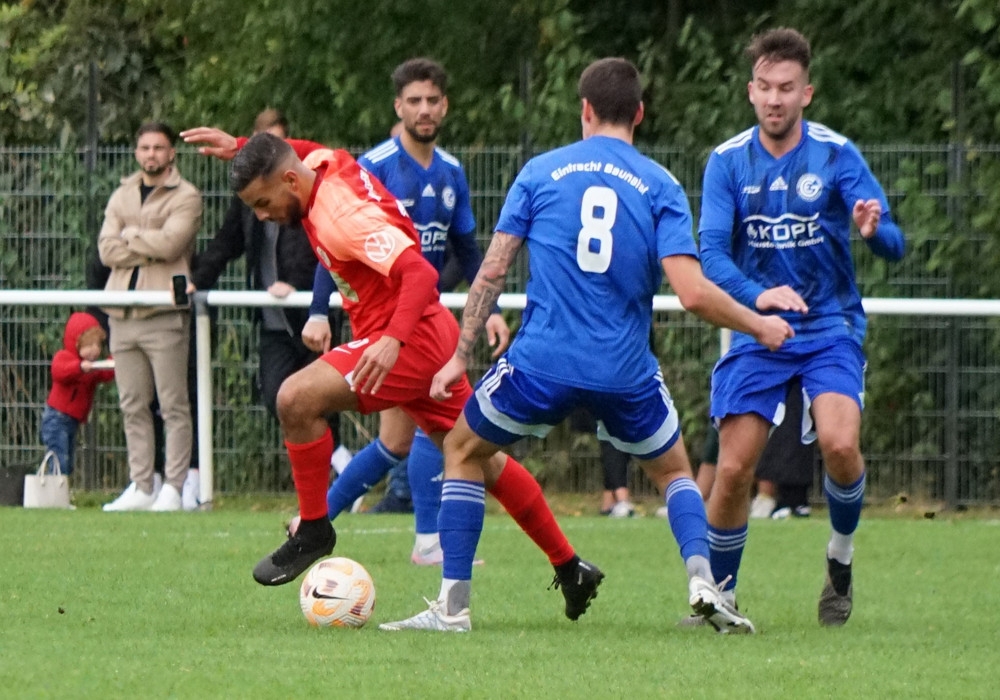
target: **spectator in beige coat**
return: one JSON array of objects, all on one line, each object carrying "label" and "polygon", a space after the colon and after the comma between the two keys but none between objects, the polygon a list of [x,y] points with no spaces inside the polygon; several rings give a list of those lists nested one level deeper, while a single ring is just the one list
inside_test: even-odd
[{"label": "spectator in beige coat", "polygon": [[[160,307],[108,308],[111,351],[116,360],[115,373],[126,438],[131,483],[116,500],[104,506],[107,511],[149,510],[170,511],[181,509],[181,490],[188,471],[192,447],[192,428],[187,381],[190,322],[190,310],[172,305]],[[189,277],[195,239],[202,220],[202,197],[198,189],[182,178],[175,165],[175,132],[163,123],[144,123],[138,131],[135,155],[141,170],[123,179],[109,200],[97,245],[102,263],[111,269],[105,290],[171,291],[173,276]],[[158,395],[165,435],[164,483],[157,492],[154,488],[154,426],[150,403]]]}]

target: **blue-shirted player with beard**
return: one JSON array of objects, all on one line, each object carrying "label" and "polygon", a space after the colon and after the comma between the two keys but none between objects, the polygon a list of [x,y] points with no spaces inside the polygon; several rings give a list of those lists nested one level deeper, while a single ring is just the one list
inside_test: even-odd
[{"label": "blue-shirted player with beard", "polygon": [[[636,458],[665,497],[671,527],[689,576],[688,599],[694,610],[723,631],[753,632],[753,625],[723,600],[711,577],[704,506],[680,434],[679,421],[648,340],[654,295],[660,290],[664,273],[685,307],[712,322],[749,332],[766,346],[778,348],[792,332],[780,317],[759,315],[736,302],[703,276],[693,238],[691,216],[684,190],[671,174],[632,146],[634,128],[643,117],[641,80],[635,66],[621,58],[608,58],[590,64],[579,79],[583,140],[532,159],[516,178],[503,207],[489,250],[470,290],[456,354],[434,378],[431,396],[444,399],[453,380],[464,372],[473,347],[505,283],[505,277],[522,245],[528,246],[530,271],[523,322],[510,349],[481,380],[445,443],[445,470],[439,524],[444,560],[441,590],[429,609],[409,619],[380,625],[387,630],[418,629],[461,632],[471,629],[469,606],[473,557],[483,528],[488,454],[530,435],[544,436],[577,406],[584,406],[598,419],[598,435]],[[588,605],[604,575],[596,566],[556,572],[555,584],[589,591],[581,605]]]},{"label": "blue-shirted player with beard", "polygon": [[[412,58],[399,65],[391,75],[396,93],[394,106],[402,126],[400,133],[362,155],[357,163],[376,176],[406,209],[420,235],[423,256],[439,271],[443,268],[448,241],[469,283],[474,280],[483,256],[476,240],[476,222],[471,208],[469,187],[460,161],[436,145],[440,127],[447,112],[447,75],[441,64],[426,58]],[[379,437],[356,454],[328,492],[329,515],[332,520],[392,470],[402,470],[401,478],[409,480],[415,520],[415,542],[410,561],[422,565],[438,565],[443,560],[437,530],[443,460],[440,451],[400,408],[381,411]],[[326,270],[318,266],[310,315],[313,320],[303,331],[303,340],[317,345],[330,343],[326,312],[334,283]],[[487,322],[490,343],[496,346],[494,356],[499,356],[509,342],[510,332],[497,307]]]},{"label": "blue-shirted player with beard", "polygon": [[864,464],[859,445],[865,360],[862,345],[867,327],[850,251],[852,219],[873,254],[896,261],[904,254],[904,235],[891,219],[885,195],[856,146],[825,126],[802,119],[814,91],[809,83],[810,43],[797,31],[781,27],[753,37],[746,51],[753,71],[748,90],[759,124],[723,143],[710,156],[704,176],[700,225],[700,248],[705,274],[740,302],[753,309],[778,312],[795,329],[795,338],[774,352],[745,335],[735,333],[730,351],[719,361],[713,373],[711,415],[719,423],[720,449],[716,480],[707,506],[713,573],[718,580],[728,580],[725,593],[734,606],[736,578],[746,540],[749,496],[754,470],[771,428],[782,421],[787,383],[801,377],[806,409],[811,413],[827,473],[823,482],[833,527],[827,550],[827,574],[818,609],[819,623],[828,626],[844,625],[851,613],[853,536],[860,518],[865,482]]}]

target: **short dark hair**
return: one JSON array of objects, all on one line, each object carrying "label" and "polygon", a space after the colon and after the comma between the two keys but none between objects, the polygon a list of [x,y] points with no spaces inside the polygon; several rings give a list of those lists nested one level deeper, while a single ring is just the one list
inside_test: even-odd
[{"label": "short dark hair", "polygon": [[135,136],[137,142],[142,135],[149,133],[159,133],[165,136],[172,146],[175,145],[177,136],[175,132],[167,124],[160,122],[145,122],[140,126]]},{"label": "short dark hair", "polygon": [[752,71],[762,59],[770,63],[784,61],[793,61],[799,63],[807,73],[809,69],[811,58],[811,50],[809,42],[801,33],[794,29],[785,27],[780,27],[757,34],[752,37],[745,51],[745,56],[749,59]]},{"label": "short dark hair", "polygon": [[254,123],[253,130],[254,134],[266,131],[275,126],[280,126],[287,134],[289,125],[288,121],[284,114],[279,110],[275,108],[267,108],[256,116]]},{"label": "short dark hair", "polygon": [[589,102],[599,120],[612,124],[625,125],[632,125],[639,110],[642,99],[642,88],[638,70],[631,62],[623,58],[604,58],[593,62],[583,71],[578,84],[578,95]]},{"label": "short dark hair", "polygon": [[405,87],[414,82],[429,81],[439,89],[443,95],[447,94],[448,75],[442,66],[437,62],[427,58],[418,57],[409,59],[395,68],[391,76],[397,96],[401,94]]},{"label": "short dark hair", "polygon": [[229,177],[231,189],[235,192],[241,192],[255,179],[259,177],[268,177],[280,167],[294,151],[290,145],[284,140],[267,132],[262,132],[251,137],[231,162]]}]

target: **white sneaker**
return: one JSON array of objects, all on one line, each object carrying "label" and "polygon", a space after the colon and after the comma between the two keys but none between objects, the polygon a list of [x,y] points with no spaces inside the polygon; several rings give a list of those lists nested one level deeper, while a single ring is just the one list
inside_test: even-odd
[{"label": "white sneaker", "polygon": [[175,487],[166,482],[162,487],[158,495],[149,510],[159,512],[179,511],[182,507],[182,500],[180,492]]},{"label": "white sneaker", "polygon": [[198,469],[189,469],[181,491],[181,502],[183,510],[188,511],[192,511],[198,508],[200,501],[200,475]]},{"label": "white sneaker", "polygon": [[422,566],[434,566],[443,564],[443,552],[439,540],[426,548],[415,544],[411,553],[411,563]]},{"label": "white sneaker", "polygon": [[775,499],[769,496],[759,494],[752,500],[749,516],[752,519],[765,519],[769,518],[776,505]]},{"label": "white sneaker", "polygon": [[734,604],[727,601],[721,589],[725,582],[718,587],[702,577],[694,576],[689,580],[689,602],[693,610],[710,624],[720,633],[727,634],[755,634],[755,628],[751,621],[739,613]]},{"label": "white sneaker", "polygon": [[122,493],[119,497],[112,502],[104,505],[103,510],[107,512],[126,511],[141,511],[150,510],[156,499],[153,494],[148,494],[138,488],[133,481]]},{"label": "white sneaker", "polygon": [[634,505],[630,501],[624,500],[615,503],[609,514],[609,518],[626,518],[633,517],[635,513]]},{"label": "white sneaker", "polygon": [[467,632],[471,630],[471,618],[469,609],[465,608],[454,615],[447,615],[445,611],[445,605],[443,601],[429,601],[425,599],[430,609],[404,620],[380,624],[379,629],[386,631],[398,631],[408,629],[447,632]]},{"label": "white sneaker", "polygon": [[[439,566],[443,565],[443,551],[439,540],[432,545],[426,547],[422,547],[415,543],[411,553],[411,563],[420,566]],[[473,566],[479,566],[485,564],[484,560],[480,558],[473,559]]]}]

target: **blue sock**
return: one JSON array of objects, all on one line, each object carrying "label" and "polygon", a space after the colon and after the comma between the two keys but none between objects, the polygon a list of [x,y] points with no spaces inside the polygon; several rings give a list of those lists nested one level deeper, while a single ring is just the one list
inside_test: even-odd
[{"label": "blue sock", "polygon": [[485,486],[482,482],[448,479],[443,482],[438,527],[444,558],[442,574],[443,579],[464,580],[471,580],[473,563],[484,522],[485,508]]},{"label": "blue sock", "polygon": [[708,524],[708,535],[712,573],[716,583],[720,583],[731,575],[731,579],[725,584],[724,590],[730,590],[736,587],[737,576],[746,542],[748,529],[746,524],[738,528],[728,530],[718,529]]},{"label": "blue sock", "polygon": [[388,451],[378,438],[355,454],[346,468],[336,479],[327,494],[328,514],[331,521],[343,511],[349,509],[355,500],[366,493],[383,478],[388,471],[406,457],[396,455]]},{"label": "blue sock", "polygon": [[407,501],[411,501],[412,497],[409,480],[407,460],[403,459],[388,472],[387,491],[396,495],[400,500]]},{"label": "blue sock", "polygon": [[415,533],[420,534],[428,534],[437,532],[443,474],[443,456],[431,439],[419,428],[415,435],[408,460],[408,473],[415,518]]},{"label": "blue sock", "polygon": [[679,546],[682,559],[686,562],[691,556],[700,555],[707,560],[711,558],[707,533],[707,521],[704,504],[700,491],[694,481],[686,476],[672,481],[666,490],[665,499],[668,510],[669,525]]},{"label": "blue sock", "polygon": [[841,486],[832,481],[827,474],[824,479],[824,489],[829,509],[829,514],[833,530],[837,533],[844,535],[853,534],[859,523],[863,502],[866,478],[864,473],[860,478],[852,484]]}]

